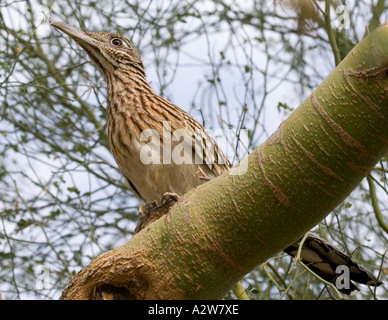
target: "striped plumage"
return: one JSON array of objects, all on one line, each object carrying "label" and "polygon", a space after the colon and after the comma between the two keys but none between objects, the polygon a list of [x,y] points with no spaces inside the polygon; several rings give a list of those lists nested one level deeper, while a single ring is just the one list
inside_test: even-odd
[{"label": "striped plumage", "polygon": [[[108,131],[111,150],[121,170],[134,192],[144,201],[160,200],[161,196],[166,192],[172,192],[182,195],[210,178],[216,177],[230,168],[229,162],[213,140],[208,135],[204,128],[186,112],[157,95],[147,82],[144,73],[137,73],[135,69],[127,66],[127,70],[115,69],[107,76],[108,90]],[[186,149],[186,157],[174,156],[174,150],[181,141],[173,141],[173,135],[178,129],[183,136],[183,145]],[[140,155],[145,145],[151,147],[153,153],[161,155],[149,163],[141,159]],[[216,153],[211,152],[209,145],[214,145]],[[176,164],[176,159],[184,161],[184,164]],[[195,165],[195,155],[199,159]],[[211,157],[207,162],[204,156]],[[145,133],[141,140],[141,132]],[[218,157],[222,157],[223,161],[219,161]],[[185,144],[184,140],[191,142]],[[166,134],[171,137],[166,139]],[[132,72],[129,76],[126,72]],[[152,136],[152,142],[148,139]],[[212,157],[215,153],[216,158]]]},{"label": "striped plumage", "polygon": [[[171,192],[182,195],[197,186],[229,170],[231,166],[226,157],[212,138],[200,124],[186,112],[156,94],[147,82],[143,64],[139,53],[129,40],[118,34],[103,32],[85,32],[59,22],[53,22],[52,25],[70,36],[84,49],[106,79],[108,92],[107,125],[111,150],[122,173],[137,196],[147,202],[155,200],[159,201],[164,193]],[[382,284],[349,257],[325,241],[313,235],[308,235],[301,252],[301,258],[304,263],[327,281],[334,283],[339,275],[335,271],[337,266],[343,264],[349,267],[350,280],[373,286]],[[298,249],[298,242],[287,247],[284,251],[294,256]],[[152,159],[152,163],[147,163],[149,151],[156,153],[161,150],[160,155]],[[339,290],[348,293],[357,288],[350,281],[348,289],[343,288]],[[184,148],[180,154],[173,154],[178,145]],[[167,139],[172,141],[168,148],[162,148]],[[181,135],[174,141],[174,134],[179,131]],[[179,138],[183,139],[183,144]]]}]

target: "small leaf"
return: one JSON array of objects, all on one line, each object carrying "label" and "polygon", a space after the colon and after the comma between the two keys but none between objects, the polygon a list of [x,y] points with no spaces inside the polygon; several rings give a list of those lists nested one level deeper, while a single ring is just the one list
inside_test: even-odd
[{"label": "small leaf", "polygon": [[281,102],[279,102],[277,107],[279,112],[281,111],[281,109],[292,111],[293,111],[293,108],[289,107],[288,104]]},{"label": "small leaf", "polygon": [[74,187],[69,187],[66,189],[70,192],[73,192],[77,194],[78,196],[80,193],[80,192],[77,187],[73,186]]}]

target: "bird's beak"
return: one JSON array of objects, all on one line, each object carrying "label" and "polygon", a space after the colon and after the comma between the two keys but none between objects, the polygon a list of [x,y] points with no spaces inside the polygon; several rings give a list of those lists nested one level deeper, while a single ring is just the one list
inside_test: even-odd
[{"label": "bird's beak", "polygon": [[88,33],[63,23],[59,22],[51,22],[52,26],[63,32],[73,39],[89,56],[101,73],[107,78],[107,72],[112,69],[112,61],[107,58],[104,49],[104,42],[99,40],[94,37],[95,33],[92,32]]},{"label": "bird's beak", "polygon": [[94,46],[96,45],[96,41],[85,32],[80,30],[76,28],[61,22],[51,22],[51,25],[69,36],[74,40],[82,47],[86,50],[85,45],[86,44]]}]

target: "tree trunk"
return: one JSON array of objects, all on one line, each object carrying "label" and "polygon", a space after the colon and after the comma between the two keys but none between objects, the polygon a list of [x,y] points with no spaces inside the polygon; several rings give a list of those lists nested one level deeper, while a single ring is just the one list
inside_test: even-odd
[{"label": "tree trunk", "polygon": [[[317,89],[281,125],[269,139],[229,172],[193,190],[180,199],[168,213],[139,232],[125,244],[116,249],[101,255],[75,277],[63,292],[62,299],[122,298],[143,299],[221,299],[235,283],[254,268],[296,240],[318,223],[349,195],[388,150],[388,24],[384,24],[359,43]],[[248,168],[246,173],[242,170],[247,164]]]}]

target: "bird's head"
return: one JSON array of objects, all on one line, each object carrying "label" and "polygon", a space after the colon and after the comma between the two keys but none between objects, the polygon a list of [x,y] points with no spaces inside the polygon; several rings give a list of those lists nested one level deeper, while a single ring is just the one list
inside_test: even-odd
[{"label": "bird's head", "polygon": [[86,32],[60,22],[52,22],[51,25],[56,28],[65,33],[78,43],[95,63],[103,75],[107,77],[108,73],[114,70],[121,69],[125,70],[131,67],[144,74],[144,67],[139,53],[130,40],[119,34],[107,32]]}]

